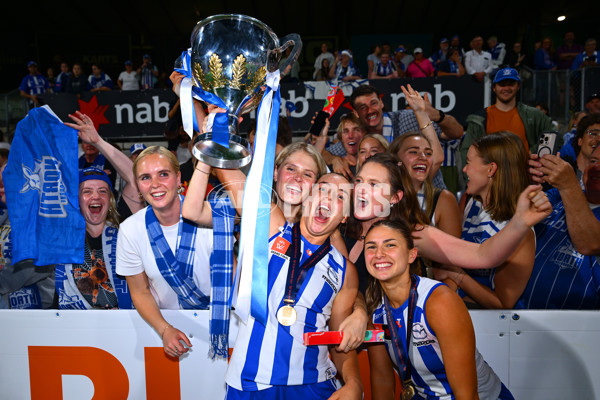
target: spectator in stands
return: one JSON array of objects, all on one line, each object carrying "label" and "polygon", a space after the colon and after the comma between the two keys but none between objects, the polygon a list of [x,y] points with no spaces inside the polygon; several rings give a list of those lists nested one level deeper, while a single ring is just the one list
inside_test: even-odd
[{"label": "spectator in stands", "polygon": [[504,60],[506,53],[506,45],[503,43],[499,43],[497,36],[489,36],[487,43],[489,47],[489,52],[491,55],[491,61],[496,69],[500,67],[504,62]]},{"label": "spectator in stands", "polygon": [[465,60],[464,64],[467,74],[474,76],[477,81],[482,82],[487,74],[489,74],[493,71],[494,67],[490,53],[486,51],[483,51],[483,39],[481,36],[474,37],[471,42],[471,46],[472,50],[468,51],[465,55]]},{"label": "spectator in stands", "polygon": [[423,51],[419,46],[413,50],[414,59],[408,67],[406,71],[406,77],[417,78],[428,77],[432,77],[435,69],[429,60],[423,56]]},{"label": "spectator in stands", "polygon": [[451,37],[450,42],[450,47],[458,49],[459,53],[459,57],[461,61],[464,65],[465,59],[465,54],[466,54],[463,47],[461,46],[460,41],[460,37],[457,35],[455,35]]},{"label": "spectator in stands", "polygon": [[[464,171],[468,178],[466,194],[461,200],[461,206],[464,210],[462,233],[462,239],[477,243],[482,243],[504,228],[515,213],[519,194],[529,185],[528,171],[528,154],[520,138],[509,132],[500,132],[478,138],[469,148]],[[443,269],[436,270],[436,278],[449,284],[451,288],[457,288],[467,304],[475,303],[477,308],[510,309],[514,307],[524,290],[530,277],[535,259],[535,234],[531,230],[524,238],[519,246],[505,262],[492,269],[479,270]]]},{"label": "spectator in stands", "polygon": [[159,70],[157,66],[152,63],[151,57],[148,53],[143,56],[143,61],[141,66],[137,70],[138,75],[140,76],[142,89],[150,89],[154,88],[157,82],[159,74]]},{"label": "spectator in stands", "polygon": [[506,60],[506,64],[511,67],[519,71],[524,61],[526,56],[522,50],[522,46],[521,42],[515,42],[513,45],[512,50],[507,53]]},{"label": "spectator in stands", "polygon": [[[117,231],[121,219],[117,212],[112,183],[104,171],[90,166],[79,172],[79,201],[81,212],[86,222],[85,245],[85,258],[82,264],[56,265],[56,288],[59,299],[59,308],[64,309],[133,309],[125,279],[116,275],[116,265]],[[81,141],[101,150],[114,165],[126,183],[124,187],[123,197],[129,209],[129,214],[137,212],[145,205],[140,201],[132,170],[133,163],[124,153],[102,139],[96,130],[92,121],[87,115],[78,112],[70,117],[75,122],[65,124],[77,130]]]},{"label": "spectator in stands", "polygon": [[494,78],[492,89],[496,96],[496,103],[476,114],[469,115],[466,120],[468,126],[461,147],[461,160],[464,166],[468,150],[475,140],[487,134],[502,131],[509,131],[520,137],[527,152],[536,152],[540,133],[546,130],[552,130],[553,126],[549,117],[533,107],[527,106],[517,101],[517,96],[520,86],[520,78],[518,73],[515,69],[508,67],[498,71]]},{"label": "spectator in stands", "polygon": [[378,134],[366,134],[359,143],[359,147],[357,163],[356,168],[359,169],[360,167],[367,159],[376,154],[383,153],[387,151],[389,147],[389,143],[382,135]]},{"label": "spectator in stands", "polygon": [[315,71],[315,75],[312,77],[317,81],[327,81],[329,78],[330,69],[332,68],[330,62],[328,58],[323,58],[321,63],[321,67],[319,70]]},{"label": "spectator in stands", "polygon": [[381,50],[381,46],[377,45],[373,46],[373,49],[371,53],[367,57],[368,72],[367,76],[370,77],[373,73],[376,67],[380,60]]},{"label": "spectator in stands", "polygon": [[534,64],[536,70],[556,70],[557,66],[554,60],[555,52],[552,40],[548,37],[545,37],[542,42],[541,48],[537,50],[534,56]]},{"label": "spectator in stands", "polygon": [[429,58],[429,62],[430,61],[434,67],[436,71],[439,69],[440,64],[448,59],[449,42],[447,38],[444,38],[440,40],[439,49],[432,54]]},{"label": "spectator in stands", "polygon": [[465,74],[465,69],[460,59],[459,54],[459,50],[455,48],[450,48],[448,52],[447,58],[445,61],[441,62],[438,68],[437,73],[438,76],[455,76],[459,77]]},{"label": "spectator in stands", "polygon": [[[399,44],[395,52],[395,59],[396,63],[400,68],[399,69],[403,71],[407,71],[406,70],[410,64],[414,59],[415,58],[411,55],[407,54],[405,45]],[[400,67],[401,64],[404,66]]]},{"label": "spectator in stands", "polygon": [[79,169],[80,171],[87,168],[92,167],[102,170],[107,174],[111,181],[111,185],[115,188],[116,174],[116,170],[103,154],[102,155],[97,147],[90,143],[82,142],[81,146],[83,151],[83,155],[79,157]]},{"label": "spectator in stands", "polygon": [[134,143],[130,148],[130,154],[129,158],[134,162],[142,151],[148,147],[145,144],[141,143]]},{"label": "spectator in stands", "polygon": [[330,69],[329,78],[335,82],[342,81],[344,82],[356,80],[361,78],[359,69],[353,64],[352,59],[352,54],[347,50],[343,50],[337,55],[335,67]]},{"label": "spectator in stands", "polygon": [[68,81],[71,75],[69,68],[68,63],[63,61],[60,66],[61,71],[58,75],[56,79],[54,90],[55,93],[62,93],[67,91]]},{"label": "spectator in stands", "polygon": [[600,114],[594,113],[582,118],[577,128],[575,137],[572,141],[577,157],[577,177],[581,180],[586,167],[589,163],[594,151],[600,144]]},{"label": "spectator in stands", "polygon": [[136,71],[133,70],[133,65],[131,60],[124,61],[125,71],[121,72],[118,78],[117,82],[119,87],[122,91],[133,90],[140,90],[139,80],[139,76]]},{"label": "spectator in stands", "polygon": [[577,127],[582,118],[587,115],[585,111],[581,111],[573,114],[570,121],[568,126],[569,130],[563,135],[563,145],[560,149],[560,155],[562,159],[574,165],[577,157],[573,145],[573,141],[576,135]]},{"label": "spectator in stands", "polygon": [[600,113],[600,94],[596,93],[595,93],[591,95],[586,99],[585,108],[588,113]]},{"label": "spectator in stands", "polygon": [[107,91],[111,91],[114,86],[113,82],[109,76],[105,73],[103,71],[102,67],[98,64],[94,63],[92,66],[92,74],[88,78],[88,87],[90,92]]},{"label": "spectator in stands", "polygon": [[398,68],[394,61],[392,61],[389,53],[382,53],[380,59],[377,63],[374,69],[369,76],[369,79],[387,79],[398,78]]},{"label": "spectator in stands", "polygon": [[[297,83],[300,79],[299,72],[300,74],[300,67],[299,63],[296,58],[286,69],[284,74],[282,75],[281,82]],[[292,47],[288,47],[284,52],[284,54],[281,59],[281,64],[283,65],[291,55]]]},{"label": "spectator in stands", "polygon": [[82,67],[80,63],[73,63],[73,69],[72,74],[69,78],[67,82],[66,91],[68,93],[77,95],[79,98],[83,92],[87,91],[87,87],[88,83],[87,78],[83,74]]},{"label": "spectator in stands", "polygon": [[596,147],[589,147],[592,151],[587,158],[578,156],[578,165],[587,159],[582,178],[585,190],[581,191],[581,183],[570,164],[553,155],[545,155],[537,161],[537,155],[531,156],[534,160],[531,171],[534,180],[550,183],[554,188],[546,193],[554,209],[551,215],[535,226],[537,245],[537,250],[534,267],[530,280],[520,300],[520,308],[539,309],[583,309],[598,310],[600,306],[600,267],[599,263],[600,245],[600,166],[600,151],[597,145],[600,132],[600,114],[594,114],[582,119],[577,129],[583,131],[583,136],[589,136],[587,132],[591,132],[596,135]]},{"label": "spectator in stands", "polygon": [[[318,80],[317,77],[318,72],[323,68],[323,60],[328,60],[328,66],[332,66],[335,62],[335,58],[333,54],[329,52],[327,44],[323,42],[321,45],[321,52],[316,58],[314,64],[314,68],[313,79]],[[326,79],[328,75],[325,75]],[[320,80],[326,80],[325,78]]]},{"label": "spectator in stands", "polygon": [[564,44],[557,49],[556,52],[557,63],[558,69],[565,70],[570,69],[577,55],[584,51],[584,47],[579,44],[575,43],[575,34],[572,32],[566,32],[564,38]]},{"label": "spectator in stands", "polygon": [[46,79],[48,80],[49,86],[49,93],[55,93],[55,89],[56,77],[54,72],[54,68],[50,67],[47,68]]},{"label": "spectator in stands", "polygon": [[[362,85],[354,90],[350,99],[350,103],[360,119],[367,128],[367,133],[377,133],[382,135],[389,141],[409,131],[417,131],[421,128],[412,110],[400,110],[393,112],[384,112],[384,105],[376,88],[369,85]],[[436,109],[426,102],[426,109],[438,136],[444,131],[445,135],[450,138],[460,138],[464,132],[462,127],[455,118]],[[333,164],[335,171],[349,176],[350,172],[345,163],[341,162],[345,152],[341,144],[335,144],[322,154],[328,164]],[[331,159],[337,156],[337,162]],[[440,185],[436,178],[436,186]]]},{"label": "spectator in stands", "polygon": [[341,117],[337,130],[337,138],[344,148],[346,154],[342,159],[347,163],[353,177],[355,175],[358,158],[359,143],[366,133],[366,128],[359,118],[353,113],[348,113]]},{"label": "spectator in stands", "polygon": [[34,61],[29,61],[27,65],[29,73],[22,80],[20,86],[20,95],[29,100],[30,107],[38,106],[40,102],[37,96],[44,94],[49,92],[49,83],[45,77],[38,71],[38,64]]},{"label": "spectator in stands", "polygon": [[571,67],[571,71],[587,67],[596,67],[600,65],[600,53],[596,49],[596,40],[592,38],[586,40],[584,47],[584,51],[578,55],[573,62]]}]

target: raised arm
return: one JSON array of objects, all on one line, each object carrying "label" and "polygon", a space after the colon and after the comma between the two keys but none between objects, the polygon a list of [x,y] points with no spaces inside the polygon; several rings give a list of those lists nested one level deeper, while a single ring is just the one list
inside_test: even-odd
[{"label": "raised arm", "polygon": [[433,123],[427,112],[426,100],[408,84],[407,87],[401,86],[403,92],[408,105],[410,106],[414,113],[421,131],[428,139],[432,147],[432,166],[430,172],[430,176],[434,176],[436,174],[444,160],[444,153],[434,128]]},{"label": "raised arm", "polygon": [[211,170],[210,166],[200,161],[198,161],[188,187],[182,209],[182,216],[201,225],[212,227],[212,210],[209,202],[204,200],[206,196],[207,185]]},{"label": "raised arm", "polygon": [[507,225],[492,237],[481,244],[469,242],[456,238],[430,226],[417,228],[413,233],[420,255],[424,257],[440,263],[475,269],[482,268],[492,268],[502,263],[513,253],[530,230],[530,228],[548,216],[553,208],[539,185],[531,185],[522,192],[518,199],[516,213]]},{"label": "raised arm", "polygon": [[65,122],[66,125],[77,130],[80,138],[83,142],[94,145],[106,158],[115,168],[117,172],[127,183],[123,191],[123,196],[132,213],[136,212],[144,207],[144,201],[139,198],[137,185],[133,173],[133,162],[121,151],[102,139],[95,128],[93,122],[89,116],[78,111],[73,114],[68,115],[75,123],[69,123]]}]

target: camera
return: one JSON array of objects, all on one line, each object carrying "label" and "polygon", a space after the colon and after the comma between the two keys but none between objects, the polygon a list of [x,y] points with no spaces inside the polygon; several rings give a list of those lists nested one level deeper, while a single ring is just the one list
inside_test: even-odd
[{"label": "camera", "polygon": [[544,155],[549,154],[555,155],[557,152],[557,147],[558,143],[557,142],[558,132],[550,131],[542,132],[539,138],[539,141],[537,153],[540,158]]}]

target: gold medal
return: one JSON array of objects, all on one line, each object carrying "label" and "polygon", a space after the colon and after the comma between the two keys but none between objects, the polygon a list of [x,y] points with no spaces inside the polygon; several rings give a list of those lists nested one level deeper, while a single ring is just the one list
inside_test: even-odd
[{"label": "gold medal", "polygon": [[286,304],[279,309],[277,313],[277,319],[281,325],[287,326],[291,326],[295,323],[297,318],[297,314],[294,308],[290,305]]},{"label": "gold medal", "polygon": [[404,382],[403,382],[402,386],[403,390],[401,395],[401,399],[404,400],[412,400],[415,395],[415,389],[413,384],[412,381],[408,380]]}]

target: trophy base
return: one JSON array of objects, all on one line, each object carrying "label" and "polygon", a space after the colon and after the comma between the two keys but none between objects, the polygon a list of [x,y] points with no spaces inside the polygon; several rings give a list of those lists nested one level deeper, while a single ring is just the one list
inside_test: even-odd
[{"label": "trophy base", "polygon": [[194,142],[192,150],[194,157],[212,167],[223,169],[239,169],[249,164],[252,158],[249,142],[240,136],[230,134],[229,141],[229,149],[217,143],[212,140],[212,133],[208,132],[197,137]]}]

